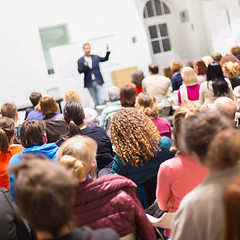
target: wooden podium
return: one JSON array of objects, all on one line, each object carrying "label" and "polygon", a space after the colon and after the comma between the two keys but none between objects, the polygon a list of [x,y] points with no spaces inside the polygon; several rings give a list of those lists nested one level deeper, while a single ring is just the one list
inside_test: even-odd
[{"label": "wooden podium", "polygon": [[111,72],[111,74],[112,80],[114,85],[120,88],[125,85],[129,84],[130,85],[135,86],[131,81],[131,73],[136,70],[137,70],[137,66],[133,67],[118,70]]}]

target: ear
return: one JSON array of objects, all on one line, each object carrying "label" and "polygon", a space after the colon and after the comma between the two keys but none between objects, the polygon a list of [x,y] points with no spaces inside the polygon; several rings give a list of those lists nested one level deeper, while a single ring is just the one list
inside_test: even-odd
[{"label": "ear", "polygon": [[44,144],[47,143],[47,136],[45,132],[43,135],[43,142]]}]

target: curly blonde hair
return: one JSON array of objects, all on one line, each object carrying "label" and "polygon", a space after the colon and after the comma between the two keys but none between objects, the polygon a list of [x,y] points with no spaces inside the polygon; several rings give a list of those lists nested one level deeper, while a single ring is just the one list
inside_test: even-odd
[{"label": "curly blonde hair", "polygon": [[143,161],[147,162],[156,155],[156,150],[160,151],[158,145],[161,138],[159,133],[156,127],[152,121],[145,115],[143,111],[133,108],[123,108],[112,117],[110,127],[110,131],[111,139],[117,153],[124,165],[128,163],[132,166],[137,167],[142,165]]},{"label": "curly blonde hair", "polygon": [[229,62],[224,63],[222,67],[223,68],[223,72],[226,73],[230,74],[233,77],[238,77],[239,71],[239,64],[237,62],[233,62],[229,61]]}]

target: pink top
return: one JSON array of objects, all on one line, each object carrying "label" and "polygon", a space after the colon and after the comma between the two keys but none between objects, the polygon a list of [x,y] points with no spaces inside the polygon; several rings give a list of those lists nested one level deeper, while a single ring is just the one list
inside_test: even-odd
[{"label": "pink top", "polygon": [[167,120],[158,118],[154,119],[151,119],[156,126],[161,136],[165,136],[169,138],[171,141],[171,129],[170,124]]},{"label": "pink top", "polygon": [[[186,86],[188,97],[189,100],[191,101],[195,101],[199,99],[199,96],[200,84],[196,84],[198,85],[188,86]],[[182,102],[181,103],[181,99],[180,88],[178,91],[178,106],[180,106]]]},{"label": "pink top", "polygon": [[[169,210],[169,212],[174,212],[177,210],[180,203],[183,197],[199,184],[200,184],[203,179],[209,174],[209,171],[195,162],[193,158],[189,155],[179,154],[173,158],[166,161],[161,164],[158,173],[156,195],[159,207],[162,210]],[[168,205],[169,199],[172,207],[169,208]]]}]

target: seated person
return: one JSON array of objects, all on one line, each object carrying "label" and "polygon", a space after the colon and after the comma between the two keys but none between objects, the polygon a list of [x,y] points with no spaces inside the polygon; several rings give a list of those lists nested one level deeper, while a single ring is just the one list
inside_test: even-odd
[{"label": "seated person", "polygon": [[171,63],[172,74],[173,74],[171,79],[172,85],[172,90],[174,91],[179,89],[182,84],[182,80],[183,82],[180,71],[182,68],[182,63],[178,60],[172,60]]},{"label": "seated person", "polygon": [[221,238],[223,222],[224,222],[223,203],[222,199],[226,188],[230,181],[240,175],[240,166],[239,162],[240,156],[239,145],[238,141],[240,137],[240,131],[235,129],[233,123],[228,119],[215,113],[205,112],[200,112],[187,118],[184,122],[182,127],[181,144],[182,151],[186,154],[192,155],[195,161],[199,163],[208,169],[210,173],[201,183],[183,198],[177,211],[173,222],[173,226],[171,238],[173,240],[200,239],[209,240]]},{"label": "seated person", "polygon": [[140,70],[136,70],[131,73],[132,84],[133,82],[136,86],[135,85],[135,89],[137,93],[138,94],[142,92],[142,81],[145,77],[143,72]]},{"label": "seated person", "polygon": [[[15,155],[11,158],[9,163],[9,167],[16,164],[21,162],[24,155],[25,154],[30,154],[38,156],[42,155],[42,154],[49,158],[54,162],[56,162],[56,155],[59,148],[55,143],[47,143],[47,139],[45,126],[43,122],[42,121],[32,120],[26,120],[22,125],[21,129],[20,130],[20,137],[21,143],[24,148],[22,152]],[[10,187],[10,191],[12,195],[13,197],[14,195],[14,180],[13,176],[9,176]]]},{"label": "seated person", "polygon": [[[37,105],[39,102],[41,97],[42,97],[41,93],[37,92],[32,92],[29,97],[30,100],[33,106],[26,109],[25,117],[25,121],[27,119],[29,119],[27,118],[30,112],[34,110],[34,109]],[[28,118],[30,119],[32,119],[32,118]],[[41,120],[40,118],[39,120]]]},{"label": "seated person", "polygon": [[229,61],[229,62],[224,63],[222,67],[224,75],[230,80],[233,90],[235,87],[240,85],[239,71],[239,67],[240,67],[239,63],[235,62],[233,62]]},{"label": "seated person", "polygon": [[95,141],[88,137],[79,135],[69,139],[61,145],[58,155],[58,161],[73,171],[76,176],[79,183],[76,188],[75,198],[73,204],[74,225],[80,227],[85,224],[93,229],[97,229],[105,227],[110,227],[118,233],[121,238],[133,232],[137,233],[139,239],[151,240],[156,238],[152,226],[148,220],[143,209],[134,192],[136,185],[131,181],[121,176],[115,175],[107,175],[97,179],[94,178],[94,170],[96,166],[96,159],[97,145]]},{"label": "seated person", "polygon": [[156,98],[151,94],[149,93],[145,93],[145,92],[139,94],[136,100],[136,108],[143,110],[143,111],[153,122],[156,126],[161,136],[165,136],[171,139],[171,129],[170,124],[167,120],[158,118],[159,112]]},{"label": "seated person", "polygon": [[200,84],[204,82],[205,80],[206,82],[207,76],[207,68],[204,62],[200,59],[196,61],[195,61],[194,65],[194,69],[197,75],[198,84],[199,82]]},{"label": "seated person", "polygon": [[240,60],[240,46],[236,45],[234,47],[233,45],[230,49],[230,54],[234,56],[239,60]]},{"label": "seated person", "polygon": [[71,228],[71,211],[74,192],[75,179],[70,171],[66,170],[66,168],[60,165],[47,160],[39,160],[29,159],[28,161],[24,161],[18,165],[12,167],[11,171],[14,175],[16,179],[16,195],[19,208],[21,215],[25,218],[36,233],[37,239],[66,240],[78,240],[82,239],[95,240],[105,239],[110,240],[115,240],[119,239],[116,233],[110,229],[101,229],[94,231],[87,227],[77,228]]}]

